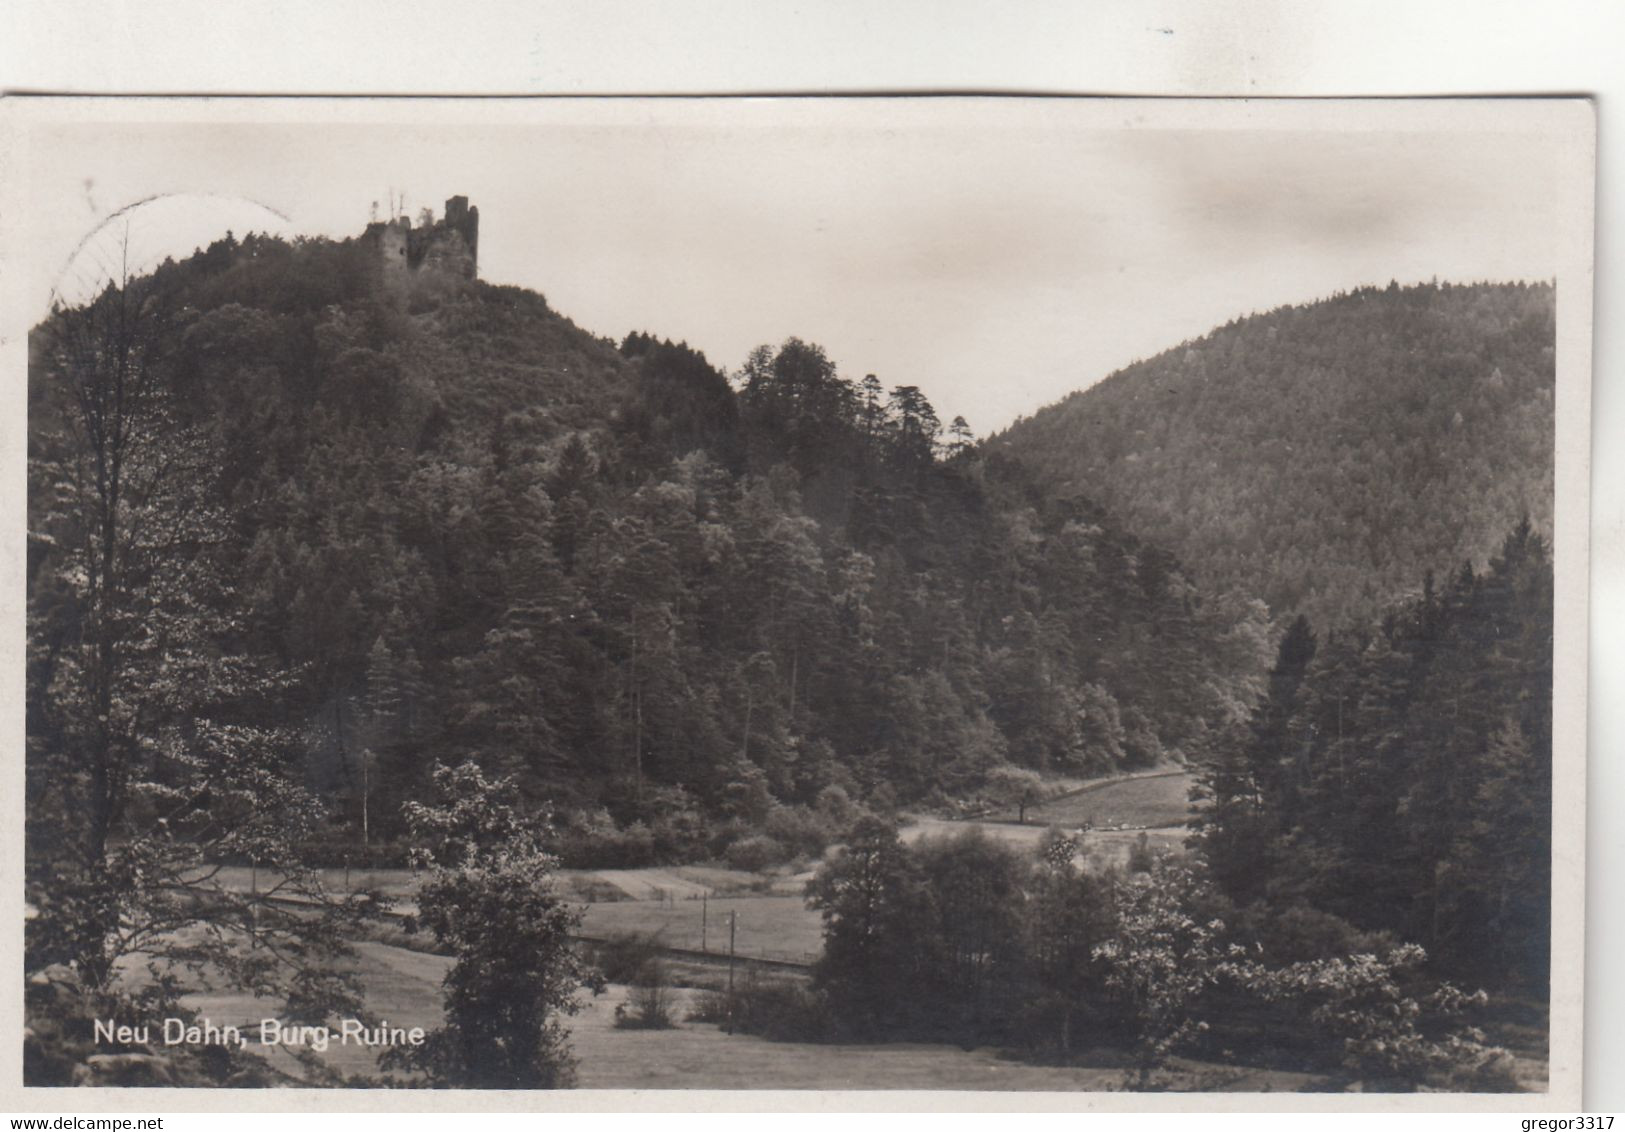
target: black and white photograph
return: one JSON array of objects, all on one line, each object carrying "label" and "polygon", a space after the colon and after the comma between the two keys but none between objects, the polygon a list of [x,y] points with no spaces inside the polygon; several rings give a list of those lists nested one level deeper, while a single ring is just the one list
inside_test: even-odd
[{"label": "black and white photograph", "polygon": [[619,1090],[1303,1095],[1578,1099],[1583,881],[1593,110],[1583,99],[1292,101],[1007,97],[538,100],[40,100],[9,110],[7,287],[22,313],[10,523],[27,533],[15,772],[22,1080],[28,1090]]}]

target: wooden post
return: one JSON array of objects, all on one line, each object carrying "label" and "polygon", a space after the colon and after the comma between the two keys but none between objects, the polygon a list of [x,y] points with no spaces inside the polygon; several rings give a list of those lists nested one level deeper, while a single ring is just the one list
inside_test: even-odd
[{"label": "wooden post", "polygon": [[708,893],[702,893],[702,952],[708,952],[707,936],[708,924]]}]

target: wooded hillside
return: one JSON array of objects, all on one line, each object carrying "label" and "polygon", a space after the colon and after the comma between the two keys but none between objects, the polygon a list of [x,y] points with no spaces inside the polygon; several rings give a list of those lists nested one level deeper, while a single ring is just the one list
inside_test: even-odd
[{"label": "wooded hillside", "polygon": [[[494,772],[517,772],[532,800],[553,802],[583,836],[630,835],[641,859],[697,852],[834,788],[879,803],[972,793],[1004,762],[1081,775],[1200,755],[1217,729],[1246,717],[1271,649],[1259,603],[1198,592],[1173,557],[1138,540],[1091,503],[1044,492],[1018,464],[977,450],[963,421],[944,430],[920,389],[844,379],[819,347],[794,339],[755,351],[731,379],[694,350],[640,333],[618,345],[581,331],[534,293],[476,283],[387,295],[368,273],[364,244],[230,238],[41,326],[31,338],[30,740],[40,795],[88,790],[106,750],[134,781],[185,779],[155,739],[210,722],[263,725],[288,767],[330,804],[332,837],[373,843],[396,834],[402,802],[425,790],[433,763],[474,756]],[[140,372],[144,394],[120,440],[134,455],[113,499],[83,441],[85,381]],[[230,663],[251,664],[264,679],[173,688],[177,676]],[[150,531],[186,528],[188,538],[152,544]],[[111,706],[86,716],[87,695]],[[194,578],[183,593],[159,583]]]},{"label": "wooded hillside", "polygon": [[1481,570],[1511,525],[1526,513],[1542,538],[1551,539],[1554,411],[1554,289],[1548,285],[1443,285],[1366,288],[1324,301],[1243,318],[1124,370],[1018,423],[988,442],[990,449],[1019,459],[1047,477],[1061,492],[1082,492],[1106,505],[1143,538],[1165,545],[1195,567],[1202,583],[1259,595],[1277,616],[1303,612],[1319,627],[1370,618],[1397,595],[1413,591],[1426,570],[1451,570],[1470,560]]}]

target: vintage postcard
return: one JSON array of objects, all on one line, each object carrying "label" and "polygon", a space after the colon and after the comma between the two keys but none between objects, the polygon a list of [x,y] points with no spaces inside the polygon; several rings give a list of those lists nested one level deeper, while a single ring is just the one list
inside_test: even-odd
[{"label": "vintage postcard", "polygon": [[1572,1109],[1580,1103],[1593,107],[1581,99],[1282,102],[943,97],[510,100],[9,99],[1,106],[6,365],[8,712],[18,757],[7,763],[5,1000],[21,1023],[0,1064],[13,1104],[171,1108],[658,1107],[825,1104],[1076,1108]]}]

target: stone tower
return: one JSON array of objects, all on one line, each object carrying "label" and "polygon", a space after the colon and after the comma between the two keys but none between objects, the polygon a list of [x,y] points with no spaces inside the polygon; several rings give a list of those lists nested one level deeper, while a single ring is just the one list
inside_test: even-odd
[{"label": "stone tower", "polygon": [[386,289],[404,294],[429,286],[471,282],[477,278],[479,211],[468,204],[468,197],[459,195],[446,200],[443,218],[414,228],[411,218],[406,215],[368,225],[364,238],[374,247],[380,282]]},{"label": "stone tower", "polygon": [[457,195],[450,198],[445,202],[444,216],[441,225],[448,234],[455,234],[461,237],[468,256],[467,277],[471,279],[477,277],[477,266],[479,215],[477,207],[471,207],[466,196]]}]

